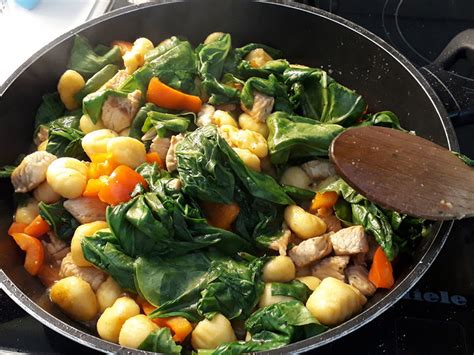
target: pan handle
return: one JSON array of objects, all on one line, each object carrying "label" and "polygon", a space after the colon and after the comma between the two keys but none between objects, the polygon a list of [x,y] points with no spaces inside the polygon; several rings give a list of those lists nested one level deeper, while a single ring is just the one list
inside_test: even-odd
[{"label": "pan handle", "polygon": [[474,113],[474,95],[472,95],[472,78],[465,77],[449,69],[461,58],[471,62],[474,67],[474,29],[468,29],[455,36],[447,45],[437,58],[430,64],[420,68],[422,72],[431,85],[435,90],[445,106],[455,126],[460,126],[473,123],[471,118]]}]

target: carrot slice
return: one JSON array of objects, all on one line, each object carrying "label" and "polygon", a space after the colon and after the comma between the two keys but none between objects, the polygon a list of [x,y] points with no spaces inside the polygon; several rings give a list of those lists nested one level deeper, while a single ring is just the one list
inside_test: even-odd
[{"label": "carrot slice", "polygon": [[48,223],[39,215],[24,229],[24,233],[36,238],[38,238],[42,236],[47,233],[50,229],[50,227]]},{"label": "carrot slice", "polygon": [[147,101],[155,104],[158,106],[169,109],[186,110],[193,112],[199,112],[202,102],[198,96],[190,95],[184,93],[172,88],[161,82],[158,78],[155,77],[150,80],[147,93]]},{"label": "carrot slice", "polygon": [[24,265],[26,271],[32,275],[36,275],[39,271],[43,265],[44,259],[44,249],[42,244],[40,240],[24,233],[12,233],[12,237],[13,237],[16,243],[26,254]]},{"label": "carrot slice", "polygon": [[101,188],[98,194],[100,200],[110,205],[117,205],[117,204],[129,201],[132,193],[137,184],[140,184],[146,188],[147,184],[143,177],[128,166],[120,165],[113,172],[110,176],[105,186]]},{"label": "carrot slice", "polygon": [[239,214],[240,210],[239,206],[235,203],[230,204],[226,204],[210,202],[203,202],[201,205],[203,209],[204,213],[209,224],[215,227],[223,229],[230,230],[232,224],[235,220]]},{"label": "carrot slice", "polygon": [[13,222],[9,228],[8,231],[8,235],[10,235],[10,236],[14,233],[23,233],[25,229],[28,225],[23,223],[15,222]]},{"label": "carrot slice", "polygon": [[390,262],[382,249],[379,245],[374,255],[371,267],[369,273],[369,280],[378,288],[386,288],[388,289],[392,287],[394,283],[393,271],[392,266]]},{"label": "carrot slice", "polygon": [[165,164],[164,162],[158,154],[157,152],[151,152],[146,155],[146,161],[149,163],[156,163],[163,169],[165,168]]},{"label": "carrot slice", "polygon": [[174,334],[173,336],[173,340],[180,342],[184,341],[188,335],[192,332],[193,329],[191,324],[186,318],[182,317],[169,317],[171,318],[167,318],[166,325],[167,327],[171,329]]},{"label": "carrot slice", "polygon": [[329,191],[321,193],[319,191],[313,199],[310,209],[311,212],[315,212],[320,208],[331,208],[336,204],[338,197],[338,196],[337,192],[333,191]]}]

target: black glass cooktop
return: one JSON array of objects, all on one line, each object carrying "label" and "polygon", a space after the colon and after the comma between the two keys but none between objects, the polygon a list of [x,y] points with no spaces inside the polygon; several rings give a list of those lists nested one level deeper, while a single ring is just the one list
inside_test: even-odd
[{"label": "black glass cooktop", "polygon": [[[414,288],[400,301],[381,316],[367,325],[345,337],[314,351],[315,354],[366,354],[409,355],[427,354],[440,355],[474,354],[474,234],[474,218],[456,222],[443,250],[428,272]],[[428,76],[434,61],[452,38],[474,25],[474,0],[460,0],[304,0],[300,2],[329,11],[352,21],[374,32],[400,51]],[[96,351],[81,346],[55,333],[28,315],[0,290],[0,352],[90,354]],[[450,85],[435,84],[452,117],[463,153],[474,157],[474,54],[467,48],[444,66],[444,77],[449,79]],[[124,0],[112,2],[111,10],[128,4]],[[474,35],[471,44],[474,48]]]}]

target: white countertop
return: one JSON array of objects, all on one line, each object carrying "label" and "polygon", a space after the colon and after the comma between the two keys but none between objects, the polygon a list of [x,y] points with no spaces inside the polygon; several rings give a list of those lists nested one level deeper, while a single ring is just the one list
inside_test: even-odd
[{"label": "white countertop", "polygon": [[[110,1],[106,0],[41,0],[39,4],[32,10],[25,9],[16,4],[14,0],[0,0],[0,9],[2,3],[6,4],[5,8],[0,13],[0,84],[4,82],[13,71],[25,61],[34,53],[42,47],[66,31],[79,25],[87,20],[91,13],[94,7],[103,7],[104,11]],[[94,14],[100,14],[100,11],[94,11]]]}]

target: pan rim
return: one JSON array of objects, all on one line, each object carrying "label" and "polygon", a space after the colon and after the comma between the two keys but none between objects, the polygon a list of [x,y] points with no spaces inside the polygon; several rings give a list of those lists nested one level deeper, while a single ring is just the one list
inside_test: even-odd
[{"label": "pan rim", "polygon": [[[436,258],[445,242],[454,222],[436,223],[437,230],[432,232],[432,238],[424,253],[414,267],[396,287],[392,289],[374,305],[344,323],[321,334],[280,348],[262,353],[274,354],[285,352],[297,353],[306,351],[322,346],[347,334],[361,327],[378,316],[404,296],[425,273]],[[288,0],[245,0],[249,2],[262,3],[272,6],[280,6],[309,13],[331,21],[345,27],[372,42],[396,60],[415,80],[429,98],[437,113],[443,127],[449,150],[459,150],[457,139],[451,122],[448,117],[445,109],[438,97],[427,81],[414,65],[398,51],[386,42],[368,30],[348,20],[323,10]],[[101,339],[96,336],[81,330],[62,321],[43,309],[21,291],[2,269],[0,271],[0,286],[9,296],[28,313],[45,325],[63,335],[81,344],[100,351],[119,353],[129,351],[119,345]],[[0,99],[12,84],[28,67],[54,47],[67,40],[79,32],[94,26],[99,23],[122,15],[150,7],[156,7],[168,4],[189,2],[193,0],[159,0],[154,2],[128,6],[100,16],[70,30],[55,39],[36,52],[13,72],[0,87]],[[135,350],[136,353],[143,354],[150,353],[145,351]]]}]

